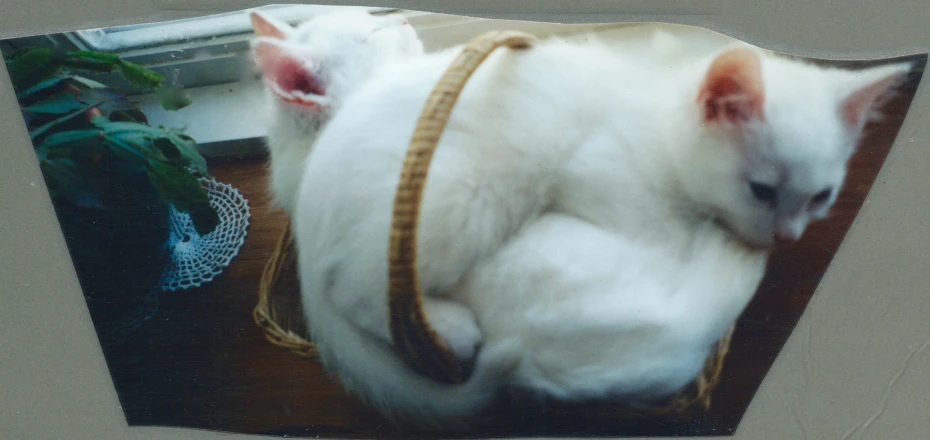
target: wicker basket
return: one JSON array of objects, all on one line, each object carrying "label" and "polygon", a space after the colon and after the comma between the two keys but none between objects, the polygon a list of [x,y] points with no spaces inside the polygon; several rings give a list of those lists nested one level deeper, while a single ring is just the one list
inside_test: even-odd
[{"label": "wicker basket", "polygon": [[[421,293],[416,271],[416,233],[421,197],[431,159],[453,107],[467,79],[494,50],[502,46],[517,49],[529,48],[535,40],[532,36],[517,32],[502,32],[494,31],[480,36],[468,44],[447,70],[429,97],[410,142],[395,200],[389,250],[389,289],[388,296],[392,335],[397,351],[413,370],[435,381],[447,383],[460,383],[467,380],[467,371],[458,362],[429,325],[422,310]],[[261,281],[258,301],[253,316],[270,342],[308,359],[317,360],[315,345],[303,337],[306,331],[299,323],[287,323],[273,304],[278,297],[297,294],[295,251],[289,228],[282,235],[272,257],[266,265]],[[711,394],[718,384],[729,347],[732,328],[708,358],[703,371],[694,382],[676,396],[650,409],[654,414],[709,409]]]}]

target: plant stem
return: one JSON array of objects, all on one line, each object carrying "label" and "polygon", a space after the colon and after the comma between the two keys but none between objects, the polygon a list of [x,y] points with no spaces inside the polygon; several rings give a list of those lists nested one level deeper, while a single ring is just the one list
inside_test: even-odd
[{"label": "plant stem", "polygon": [[37,138],[56,125],[66,122],[82,114],[89,109],[94,108],[104,103],[106,101],[101,101],[78,109],[67,115],[49,122],[41,126],[31,133],[30,137],[33,141]]}]

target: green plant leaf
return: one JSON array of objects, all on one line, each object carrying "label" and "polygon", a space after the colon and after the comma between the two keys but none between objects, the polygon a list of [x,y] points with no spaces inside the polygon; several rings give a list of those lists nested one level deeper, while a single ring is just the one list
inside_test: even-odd
[{"label": "green plant leaf", "polygon": [[147,170],[156,190],[163,199],[175,206],[178,210],[190,214],[197,233],[204,235],[213,231],[219,223],[218,215],[211,205],[208,195],[201,185],[197,178],[180,168],[166,163],[156,161],[151,163]]},{"label": "green plant leaf", "polygon": [[[107,136],[121,137],[126,136],[125,141],[139,143],[138,138],[144,138],[153,141],[153,146],[157,147],[159,152],[163,154],[162,158],[169,160],[183,167],[193,167],[199,174],[207,174],[206,160],[200,154],[196,142],[191,138],[176,130],[167,129],[163,127],[155,128],[147,125],[131,122],[115,122],[100,118],[94,120],[95,125],[103,129]],[[168,144],[158,140],[168,140]]]},{"label": "green plant leaf", "polygon": [[117,66],[120,74],[132,84],[147,90],[151,90],[156,88],[164,82],[164,77],[156,72],[142,67],[131,62],[121,61]]},{"label": "green plant leaf", "polygon": [[169,134],[163,129],[152,127],[146,124],[128,121],[112,121],[106,118],[100,117],[98,118],[93,118],[91,122],[95,125],[103,130],[105,135],[118,137],[120,138],[129,139],[133,142],[139,142],[134,139],[153,139],[165,137]]},{"label": "green plant leaf", "polygon": [[93,116],[90,120],[91,123],[99,128],[103,128],[104,126],[110,122],[110,120],[105,117],[101,116]]},{"label": "green plant leaf", "polygon": [[36,49],[31,47],[24,47],[17,49],[10,53],[5,56],[5,61],[8,62],[12,61],[29,52]]},{"label": "green plant leaf", "polygon": [[114,65],[120,62],[119,56],[110,53],[86,50],[82,50],[80,51],[75,51],[68,54],[68,59],[77,59],[97,62]]},{"label": "green plant leaf", "polygon": [[95,88],[108,88],[105,84],[86,78],[78,76],[74,76],[70,78],[88,87]]},{"label": "green plant leaf", "polygon": [[108,119],[101,117],[99,118],[94,118],[91,122],[95,125],[104,130],[105,134],[110,134],[126,132],[134,132],[143,133],[151,137],[163,137],[167,134],[164,129],[152,127],[146,124],[131,122],[111,121]]},{"label": "green plant leaf", "polygon": [[91,51],[77,51],[68,54],[63,62],[64,66],[75,69],[104,72],[118,71],[121,76],[134,85],[146,90],[153,90],[164,82],[164,77],[156,72],[136,64],[123,60],[118,56],[110,53]]},{"label": "green plant leaf", "polygon": [[91,129],[87,130],[79,130],[65,131],[52,134],[45,138],[38,148],[49,149],[55,147],[77,147],[96,144],[100,144],[103,140],[103,133],[97,129]]},{"label": "green plant leaf", "polygon": [[119,110],[115,110],[110,114],[108,120],[115,122],[142,122],[130,116],[127,111]]},{"label": "green plant leaf", "polygon": [[[118,147],[125,149],[125,145],[131,146],[133,150],[146,155],[151,160],[169,161],[185,168],[192,165],[200,172],[206,173],[206,163],[202,156],[197,152],[195,144],[192,140],[185,140],[174,132],[160,128],[155,128],[144,124],[132,122],[116,122],[96,117],[93,122],[102,129],[106,138],[119,142]],[[170,145],[176,151],[171,151]]]},{"label": "green plant leaf", "polygon": [[85,106],[70,113],[69,114],[51,121],[37,128],[30,133],[30,138],[34,140],[55,126],[68,121],[84,113],[84,112],[101,104],[100,102]]},{"label": "green plant leaf", "polygon": [[56,70],[52,64],[53,58],[53,50],[46,48],[39,48],[26,51],[15,58],[7,61],[7,68],[14,86],[17,90],[26,89],[34,84],[42,82]]},{"label": "green plant leaf", "polygon": [[148,120],[146,114],[137,108],[134,108],[126,111],[126,113],[134,119],[139,122],[148,125]]},{"label": "green plant leaf", "polygon": [[137,165],[147,166],[150,162],[150,155],[144,148],[132,143],[126,142],[118,137],[104,134],[104,139],[112,146],[111,151],[122,160]]},{"label": "green plant leaf", "polygon": [[59,159],[63,158],[72,159],[74,150],[69,148],[38,148],[37,151],[37,155],[42,159]]},{"label": "green plant leaf", "polygon": [[22,100],[33,94],[47,89],[56,86],[62,81],[73,77],[69,75],[61,75],[42,81],[35,85],[17,93],[17,99]]},{"label": "green plant leaf", "polygon": [[206,161],[200,153],[197,147],[197,143],[190,137],[175,131],[169,130],[167,139],[173,144],[181,158],[183,158],[185,166],[189,166],[194,168],[196,172],[203,175],[207,175],[207,165]]},{"label": "green plant leaf", "polygon": [[73,203],[80,206],[89,206],[99,204],[100,199],[98,182],[87,174],[87,170],[68,158],[46,158],[39,163],[53,195],[63,196]]},{"label": "green plant leaf", "polygon": [[51,49],[45,48],[34,48],[25,50],[6,60],[7,67],[12,80],[17,80],[42,67],[50,62],[52,57],[52,53]]},{"label": "green plant leaf", "polygon": [[[135,132],[131,131],[122,131],[119,132],[107,134],[108,138],[118,140],[121,142],[131,145],[139,151],[146,155],[151,160],[166,161],[168,160],[159,148],[154,144],[152,136],[140,131]],[[139,124],[140,127],[146,127],[145,125]]]},{"label": "green plant leaf", "polygon": [[131,122],[147,124],[148,122],[145,114],[135,107],[130,109],[122,110],[116,110],[111,113],[108,119],[113,122]]},{"label": "green plant leaf", "polygon": [[72,69],[84,70],[102,72],[111,72],[120,62],[120,58],[115,55],[103,52],[89,51],[76,51],[67,54],[61,63],[66,67]]},{"label": "green plant leaf", "polygon": [[61,93],[63,94],[54,95],[48,98],[21,109],[26,112],[44,114],[65,114],[77,109],[81,109],[87,104],[78,100],[75,95],[68,93]]},{"label": "green plant leaf", "polygon": [[93,137],[80,140],[76,140],[71,143],[65,143],[60,145],[42,146],[37,149],[37,152],[46,152],[47,158],[69,158],[81,165],[87,167],[100,170],[100,167],[105,166],[106,158],[112,155],[112,146],[100,137]]},{"label": "green plant leaf", "polygon": [[97,101],[104,101],[98,108],[102,111],[108,113],[119,110],[126,111],[134,108],[131,102],[122,94],[112,89],[84,89],[77,95],[77,99],[85,103]]},{"label": "green plant leaf", "polygon": [[154,145],[161,151],[168,161],[179,166],[184,167],[188,166],[188,162],[181,154],[177,147],[171,141],[166,138],[158,138],[153,140]]},{"label": "green plant leaf", "polygon": [[188,170],[192,168],[195,174],[206,175],[206,161],[198,154],[191,155],[187,148],[179,148],[169,137],[153,139],[154,144],[163,154],[168,162]]},{"label": "green plant leaf", "polygon": [[187,91],[180,87],[169,85],[162,85],[156,92],[161,106],[166,110],[171,111],[175,111],[190,105],[192,101]]}]

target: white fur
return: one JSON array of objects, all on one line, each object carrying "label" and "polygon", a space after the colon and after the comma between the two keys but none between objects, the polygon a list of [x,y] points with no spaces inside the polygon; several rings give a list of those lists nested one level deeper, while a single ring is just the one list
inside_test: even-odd
[{"label": "white fur", "polygon": [[695,98],[712,56],[672,69],[641,57],[627,62],[602,45],[544,42],[527,51],[499,50],[490,56],[466,85],[433,157],[420,217],[419,270],[428,320],[463,359],[478,353],[474,376],[462,386],[439,385],[410,372],[392,350],[387,309],[387,254],[393,200],[404,153],[427,96],[458,50],[432,55],[384,70],[349,99],[319,137],[302,182],[294,222],[305,312],[327,368],[340,376],[347,388],[388,413],[422,423],[445,424],[479,413],[501,387],[509,384],[565,399],[620,397],[630,401],[647,401],[670,394],[694,379],[711,347],[735,321],[752,296],[764,272],[767,251],[744,245],[774,234],[775,212],[761,212],[745,185],[744,174],[764,174],[772,163],[791,167],[793,178],[784,184],[796,192],[817,192],[825,182],[838,185],[856,135],[839,127],[838,103],[857,87],[882,76],[876,70],[859,75],[822,69],[762,54],[768,123],[749,128],[758,135],[745,146],[700,123]]},{"label": "white fur", "polygon": [[288,36],[280,41],[259,36],[253,42],[253,47],[262,41],[276,44],[284,48],[318,76],[326,91],[325,96],[300,95],[317,103],[319,107],[307,108],[283,101],[273,90],[276,86],[266,77],[267,101],[270,114],[267,141],[270,157],[270,188],[274,203],[293,215],[297,190],[303,172],[304,162],[319,131],[347,98],[367,80],[387,66],[423,54],[423,47],[414,30],[399,15],[373,16],[362,10],[348,10],[322,15],[293,28],[285,24],[276,23]]}]

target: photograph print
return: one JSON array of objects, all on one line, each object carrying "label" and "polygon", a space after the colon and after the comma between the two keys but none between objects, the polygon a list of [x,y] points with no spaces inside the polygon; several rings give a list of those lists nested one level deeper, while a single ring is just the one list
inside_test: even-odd
[{"label": "photograph print", "polygon": [[[289,437],[392,438],[707,436],[731,435],[816,289],[874,184],[922,78],[928,54],[857,60],[811,59],[775,52],[699,27],[662,23],[565,24],[495,20],[389,8],[274,4],[253,9],[174,20],[0,40],[7,72],[127,422],[131,426],[164,426]],[[851,301],[883,292],[847,291]]]}]

